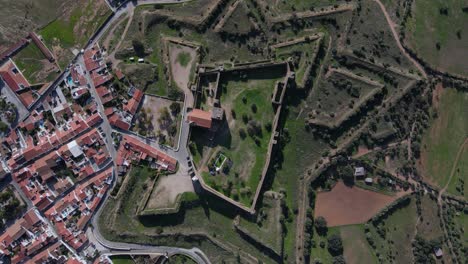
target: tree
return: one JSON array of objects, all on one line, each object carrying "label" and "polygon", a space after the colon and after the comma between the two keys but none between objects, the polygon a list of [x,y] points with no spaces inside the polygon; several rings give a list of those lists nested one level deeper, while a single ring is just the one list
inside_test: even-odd
[{"label": "tree", "polygon": [[0,131],[2,132],[6,132],[8,129],[8,125],[5,123],[1,121],[0,122]]},{"label": "tree", "polygon": [[333,257],[333,264],[344,264],[346,263],[344,258],[343,255],[341,255]]},{"label": "tree", "polygon": [[353,185],[354,183],[354,172],[352,167],[350,166],[352,165],[348,165],[344,166],[340,166],[337,170],[338,174],[343,180],[346,185]]},{"label": "tree", "polygon": [[255,103],[251,105],[251,109],[253,113],[257,113],[257,107]]},{"label": "tree", "polygon": [[341,255],[343,251],[343,247],[342,242],[340,235],[336,234],[332,234],[328,239],[328,249],[331,254],[331,255],[336,256]]},{"label": "tree", "polygon": [[134,39],[133,41],[132,39],[132,44],[135,54],[139,57],[144,57],[145,55],[145,49],[144,45],[141,41]]},{"label": "tree", "polygon": [[171,111],[171,113],[175,116],[179,114],[181,109],[180,104],[176,102],[172,102],[174,103],[171,103],[170,107],[169,107]]},{"label": "tree", "polygon": [[250,120],[247,125],[247,131],[249,135],[249,136],[253,137],[254,136],[261,136],[262,132],[262,128],[261,126],[258,122],[254,120]]},{"label": "tree", "polygon": [[326,234],[328,228],[327,227],[327,222],[325,218],[321,216],[318,216],[315,220],[315,227],[318,234],[321,235]]},{"label": "tree", "polygon": [[239,136],[242,138],[240,139],[245,139],[247,135],[245,130],[242,128],[240,128],[239,131]]}]

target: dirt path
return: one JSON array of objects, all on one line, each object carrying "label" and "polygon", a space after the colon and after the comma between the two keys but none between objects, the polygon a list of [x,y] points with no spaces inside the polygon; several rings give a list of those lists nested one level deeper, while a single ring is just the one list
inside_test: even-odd
[{"label": "dirt path", "polygon": [[[127,24],[118,42],[115,46],[112,52],[112,53],[109,54],[108,58],[113,64],[114,65],[118,65],[118,64],[120,61],[116,59],[115,58],[115,53],[117,52],[123,41],[133,20],[134,13],[134,9],[130,9],[132,10],[129,10],[129,15]],[[116,29],[118,25],[113,29],[114,30]],[[125,19],[121,20],[124,21]]]},{"label": "dirt path", "polygon": [[454,174],[455,174],[456,168],[461,157],[465,147],[468,143],[468,138],[465,138],[465,140],[458,150],[457,155],[453,164],[450,174],[449,178],[446,184],[440,192],[439,196],[440,196],[445,192],[449,185],[451,181]]},{"label": "dirt path", "polygon": [[427,75],[422,66],[406,52],[400,41],[398,32],[395,30],[396,25],[391,19],[385,7],[380,0],[375,0],[375,1],[380,7],[388,23],[393,35],[398,47],[401,51],[415,66],[418,69],[425,79],[427,79]]},{"label": "dirt path", "polygon": [[356,159],[365,155],[371,153],[375,151],[379,151],[381,150],[393,148],[403,144],[407,144],[407,140],[402,140],[402,141],[390,143],[385,146],[381,147],[376,147],[372,149],[359,149],[358,153],[352,156],[353,159]]}]

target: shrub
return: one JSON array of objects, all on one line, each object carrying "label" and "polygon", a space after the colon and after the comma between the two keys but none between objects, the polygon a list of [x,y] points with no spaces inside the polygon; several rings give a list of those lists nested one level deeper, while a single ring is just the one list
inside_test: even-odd
[{"label": "shrub", "polygon": [[253,113],[257,113],[257,109],[258,111],[256,104],[255,103],[251,105],[251,109]]},{"label": "shrub", "polygon": [[239,131],[239,136],[242,138],[240,139],[245,139],[247,135],[245,129],[244,128],[240,128]]},{"label": "shrub", "polygon": [[321,235],[326,234],[327,230],[327,222],[325,218],[321,216],[320,216],[315,219],[315,226],[317,233]]},{"label": "shrub", "polygon": [[328,239],[328,249],[331,255],[336,256],[341,255],[343,251],[343,247],[341,237],[337,234],[332,234]]}]

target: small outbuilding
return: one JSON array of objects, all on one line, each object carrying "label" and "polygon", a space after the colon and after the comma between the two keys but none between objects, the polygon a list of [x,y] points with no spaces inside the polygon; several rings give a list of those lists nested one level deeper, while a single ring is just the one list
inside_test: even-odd
[{"label": "small outbuilding", "polygon": [[364,177],[366,173],[365,170],[365,168],[363,167],[355,167],[355,169],[354,176],[357,177]]},{"label": "small outbuilding", "polygon": [[365,183],[369,185],[371,185],[373,183],[373,179],[369,177],[365,178]]},{"label": "small outbuilding", "polygon": [[434,253],[437,258],[441,258],[443,256],[443,252],[441,248],[439,247],[438,247],[434,249]]}]

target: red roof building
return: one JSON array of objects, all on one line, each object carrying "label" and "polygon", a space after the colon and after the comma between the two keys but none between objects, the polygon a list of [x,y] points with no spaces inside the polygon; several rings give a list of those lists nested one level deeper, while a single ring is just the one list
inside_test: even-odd
[{"label": "red roof building", "polygon": [[25,89],[31,86],[29,82],[26,79],[21,72],[11,60],[7,62],[0,68],[0,76],[3,81],[9,86],[12,91],[17,92]]},{"label": "red roof building", "polygon": [[212,122],[211,113],[207,111],[205,111],[198,109],[193,109],[192,111],[188,113],[187,118],[188,121],[193,124],[197,126],[207,128],[211,128]]},{"label": "red roof building", "polygon": [[114,114],[109,117],[109,123],[113,126],[114,126],[123,130],[129,130],[130,128],[130,124],[122,120],[117,114]]}]

